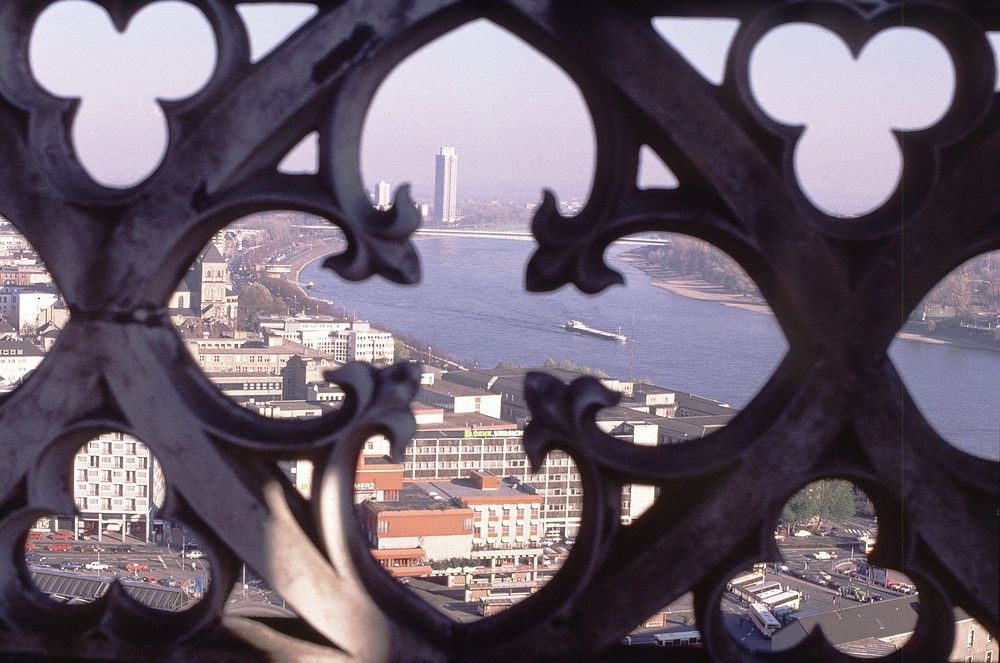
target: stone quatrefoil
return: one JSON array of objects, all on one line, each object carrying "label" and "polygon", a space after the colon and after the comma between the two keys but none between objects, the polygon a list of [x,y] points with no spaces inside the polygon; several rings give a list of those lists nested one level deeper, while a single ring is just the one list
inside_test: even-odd
[{"label": "stone quatrefoil", "polygon": [[[166,144],[147,151],[149,173],[101,173],[86,165],[77,128],[97,100],[74,101],[74,80],[32,76],[31,31],[46,2],[4,0],[0,13],[0,211],[36,248],[64,296],[73,318],[34,375],[0,404],[0,653],[43,657],[198,660],[544,661],[621,660],[645,655],[616,644],[649,615],[691,590],[706,649],[663,656],[736,661],[771,660],[740,648],[723,627],[718,603],[727,580],[754,561],[779,559],[772,532],[782,506],[798,489],[820,477],[852,480],[870,496],[881,518],[876,564],[904,570],[920,589],[921,619],[900,657],[944,661],[950,652],[956,604],[998,633],[1000,465],[956,451],[930,427],[910,399],[885,352],[906,314],[956,265],[1000,246],[1000,116],[996,105],[994,57],[986,33],[1000,29],[1000,5],[972,0],[877,2],[790,0],[709,6],[684,1],[428,0],[318,2],[316,15],[266,56],[253,62],[244,24],[233,0],[193,0],[185,10],[200,12],[210,27],[217,61],[175,88],[143,91],[175,100],[128,109],[99,150],[137,149],[123,118],[156,116]],[[343,230],[349,247],[324,265],[354,282],[377,275],[406,284],[420,280],[412,236],[421,221],[403,186],[390,210],[373,209],[360,183],[359,148],[365,113],[379,85],[398,63],[423,45],[476,18],[487,18],[523,38],[573,77],[593,117],[597,154],[591,199],[573,219],[560,216],[555,192],[547,192],[531,224],[538,247],[526,269],[525,288],[551,291],[569,283],[590,294],[624,280],[602,260],[605,248],[617,238],[643,231],[681,232],[707,240],[733,256],[757,283],[788,341],[789,353],[751,403],[728,426],[697,442],[660,447],[629,446],[600,432],[593,415],[617,397],[588,377],[567,385],[541,374],[528,375],[524,392],[534,417],[524,433],[525,449],[536,464],[552,449],[571,453],[584,481],[583,527],[564,568],[534,596],[501,614],[472,624],[454,624],[388,577],[368,553],[353,511],[353,477],[362,444],[372,434],[385,434],[399,458],[415,427],[408,405],[419,387],[415,367],[350,365],[331,376],[348,394],[342,410],[310,422],[264,420],[226,399],[201,373],[161,309],[186,270],[214,234],[236,219],[263,210],[295,210],[322,216]],[[161,460],[169,488],[165,515],[197,529],[212,557],[213,587],[197,607],[175,615],[146,610],[117,589],[90,606],[59,606],[33,589],[21,556],[24,533],[40,514],[73,513],[66,472],[79,445],[103,429],[135,434]],[[893,47],[893,28],[919,29],[942,45],[956,84],[950,97],[921,102],[926,114],[863,116],[855,148],[846,140],[835,167],[863,169],[872,150],[898,151],[902,173],[884,179],[859,218],[833,218],[794,165],[808,153],[832,105],[793,108],[752,92],[754,52],[766,58],[770,30],[804,23],[826,27],[860,59],[826,60],[827,68],[865,66],[868,50]],[[653,17],[722,11],[739,22],[720,85],[707,81],[653,30]],[[286,624],[221,616],[242,561],[261,574],[301,618]],[[652,148],[678,179],[674,189],[640,189],[635,185],[641,147]],[[626,528],[618,524],[623,484],[658,485],[658,502]],[[107,0],[97,3],[126,37],[157,9],[153,2]],[[313,459],[317,470],[313,498],[304,501],[276,469],[276,460]],[[306,175],[279,172],[278,165],[297,142],[318,133],[319,169]],[[785,660],[838,661],[842,657],[817,635],[783,656]],[[796,62],[799,98],[818,101],[809,63]],[[898,107],[912,106],[901,85]]]}]

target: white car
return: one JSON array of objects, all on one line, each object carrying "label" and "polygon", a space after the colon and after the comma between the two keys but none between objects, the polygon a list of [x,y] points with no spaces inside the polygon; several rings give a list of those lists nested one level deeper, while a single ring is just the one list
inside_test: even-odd
[{"label": "white car", "polygon": [[193,550],[188,550],[184,553],[184,557],[190,559],[197,559],[205,557],[205,555],[203,551],[196,549],[191,549]]},{"label": "white car", "polygon": [[818,551],[813,554],[814,558],[818,560],[828,560],[832,559],[832,555],[830,553],[823,551]]},{"label": "white car", "polygon": [[96,562],[91,562],[86,564],[86,568],[89,570],[99,571],[108,569],[109,565],[104,563],[94,561]]},{"label": "white car", "polygon": [[796,537],[807,537],[812,536],[812,533],[807,530],[802,529],[804,530],[800,530],[793,535]]}]

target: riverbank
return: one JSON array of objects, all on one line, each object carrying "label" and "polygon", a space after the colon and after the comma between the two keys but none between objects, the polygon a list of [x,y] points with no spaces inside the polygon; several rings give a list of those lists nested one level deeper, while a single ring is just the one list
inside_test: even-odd
[{"label": "riverbank", "polygon": [[[341,252],[346,248],[346,242],[342,239],[335,239],[327,245],[310,249],[293,256],[289,263],[290,269],[287,280],[302,289],[302,286],[299,280],[302,270],[309,264],[321,258]],[[308,294],[303,292],[304,296],[309,296]],[[309,298],[318,299],[314,297]]]},{"label": "riverbank", "polygon": [[905,323],[897,338],[915,340],[928,343],[956,345],[966,348],[1000,353],[1000,340],[995,337],[992,330],[970,328],[957,326],[950,320],[951,324],[939,323],[933,325],[923,322],[911,320]]},{"label": "riverbank", "polygon": [[668,291],[676,295],[692,299],[711,302],[764,314],[772,314],[771,310],[764,299],[759,296],[732,292],[720,286],[655,265],[651,265],[641,256],[630,250],[616,257],[649,276],[651,285]]}]

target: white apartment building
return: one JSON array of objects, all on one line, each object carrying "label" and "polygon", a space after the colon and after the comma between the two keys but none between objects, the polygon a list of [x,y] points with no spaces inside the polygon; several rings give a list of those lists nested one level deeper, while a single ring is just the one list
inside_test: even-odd
[{"label": "white apartment building", "polygon": [[376,362],[390,364],[394,362],[394,339],[391,333],[371,328],[368,322],[352,322],[350,329],[340,332],[341,337],[346,337],[348,344],[348,361],[361,361],[371,363]]},{"label": "white apartment building", "polygon": [[126,534],[151,541],[153,510],[163,503],[166,487],[161,469],[147,446],[135,438],[119,432],[103,433],[89,442],[77,452],[73,467],[74,501],[80,513],[74,517],[73,530],[79,538],[86,532],[97,535],[98,539],[119,534],[123,541]]},{"label": "white apartment building", "polygon": [[11,255],[23,251],[32,250],[25,237],[12,226],[8,222],[4,221],[0,223],[0,254],[5,255]]},{"label": "white apartment building", "polygon": [[16,317],[19,331],[24,329],[25,325],[36,325],[40,313],[54,304],[60,299],[59,295],[55,292],[36,290],[22,290],[17,296],[17,311],[11,315]]},{"label": "white apartment building", "polygon": [[10,341],[0,341],[0,384],[13,384],[24,378],[26,374],[35,369],[43,360],[45,353],[31,342],[23,340],[12,340]]},{"label": "white apartment building", "polygon": [[368,322],[362,321],[348,322],[335,320],[328,316],[300,316],[290,317],[270,316],[260,319],[260,326],[268,335],[297,343],[331,356],[336,362],[345,363],[351,361],[376,362],[390,364],[394,362],[395,340],[391,333],[372,328]]}]

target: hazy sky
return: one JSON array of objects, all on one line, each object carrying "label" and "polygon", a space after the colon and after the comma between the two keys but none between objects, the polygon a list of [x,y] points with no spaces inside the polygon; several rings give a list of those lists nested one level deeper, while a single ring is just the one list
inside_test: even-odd
[{"label": "hazy sky", "polygon": [[[367,117],[362,147],[364,182],[411,183],[417,200],[431,202],[435,155],[441,146],[454,147],[459,155],[459,194],[518,193],[532,195],[551,187],[561,199],[586,196],[593,174],[594,142],[590,116],[575,85],[562,71],[515,36],[485,21],[476,21],[441,38],[407,58],[381,85]],[[933,125],[950,106],[955,77],[949,53],[929,34],[909,28],[885,30],[870,41],[855,61],[840,38],[810,25],[796,24],[774,30],[758,43],[750,64],[750,78],[758,105],[781,122],[808,126],[797,148],[795,161],[801,186],[820,208],[833,213],[862,213],[885,201],[897,184],[901,156],[890,128],[913,129]],[[65,0],[46,10],[36,26],[31,45],[31,67],[42,85],[57,95],[84,97],[73,129],[75,145],[86,168],[101,183],[119,187],[140,180],[155,167],[162,155],[166,128],[154,98],[185,98],[205,84],[214,63],[214,44],[208,25],[192,5],[175,1],[155,3],[137,14],[124,35],[117,35],[102,9],[86,0]],[[653,25],[712,82],[718,83],[737,22],[657,19]],[[244,5],[240,10],[249,27],[254,57],[259,58],[316,11],[314,6]],[[307,170],[315,164],[315,152],[306,147],[284,162],[289,170]],[[652,166],[643,171],[641,185],[670,184],[670,176]],[[992,34],[994,49],[1000,49],[1000,39]]]}]

